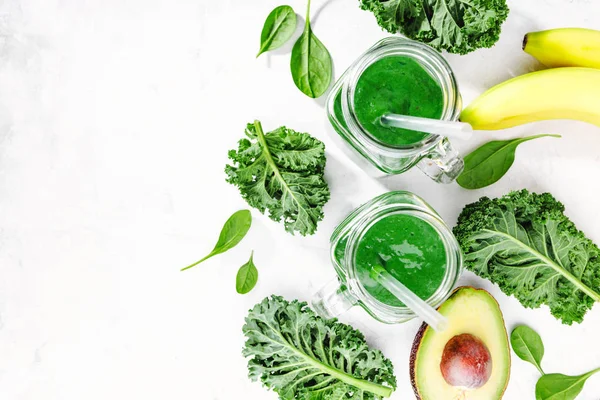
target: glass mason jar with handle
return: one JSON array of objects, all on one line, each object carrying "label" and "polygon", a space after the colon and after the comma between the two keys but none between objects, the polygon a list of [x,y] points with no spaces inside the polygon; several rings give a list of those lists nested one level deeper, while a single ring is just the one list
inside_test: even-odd
[{"label": "glass mason jar with handle", "polygon": [[327,101],[327,112],[329,120],[338,134],[359,153],[386,174],[401,174],[416,165],[426,174],[437,182],[449,183],[455,180],[462,171],[464,164],[458,153],[447,138],[435,135],[424,135],[423,140],[404,145],[391,145],[380,140],[370,133],[359,120],[355,107],[355,97],[357,85],[363,72],[374,63],[387,57],[394,56],[405,57],[415,61],[440,86],[443,102],[440,120],[457,121],[462,109],[462,101],[454,74],[446,60],[436,51],[427,45],[401,37],[392,37],[381,40],[356,60],[335,84]]},{"label": "glass mason jar with handle", "polygon": [[[416,317],[412,311],[397,301],[389,302],[382,291],[370,277],[364,252],[373,251],[381,262],[413,269],[408,273],[415,274],[411,279],[412,285],[426,285],[430,276],[426,270],[427,257],[439,260],[440,271],[430,290],[431,294],[423,300],[436,309],[451,294],[462,272],[462,253],[454,235],[440,217],[424,200],[409,192],[397,191],[381,195],[361,206],[349,215],[336,229],[331,238],[331,259],[338,277],[317,292],[312,300],[312,307],[322,316],[328,318],[336,317],[356,305],[362,306],[373,318],[385,323],[401,323]],[[397,230],[391,225],[380,225],[382,229],[376,229],[377,223],[385,219],[396,223],[406,221],[403,225],[397,225]],[[426,235],[434,235],[439,245],[426,241]],[[383,235],[369,242],[369,232]],[[385,246],[395,250],[393,258],[386,254]],[[393,240],[379,248],[374,248],[385,240]],[[433,262],[428,266],[434,268]],[[401,282],[408,286],[407,282]]]}]

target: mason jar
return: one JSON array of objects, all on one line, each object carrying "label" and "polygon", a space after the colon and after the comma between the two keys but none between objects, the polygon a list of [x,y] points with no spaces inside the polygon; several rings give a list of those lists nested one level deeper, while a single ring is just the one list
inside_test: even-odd
[{"label": "mason jar", "polygon": [[[410,216],[425,222],[439,237],[442,244],[439,256],[441,260],[445,260],[444,265],[443,277],[437,288],[425,301],[434,308],[439,307],[449,296],[455,287],[463,269],[462,262],[462,253],[458,243],[451,230],[434,210],[421,198],[409,192],[398,191],[387,193],[377,197],[355,210],[337,227],[332,235],[330,255],[337,277],[313,296],[312,306],[318,314],[326,318],[332,318],[338,316],[357,304],[368,312],[372,317],[382,322],[391,324],[404,322],[416,317],[415,313],[405,306],[387,304],[377,299],[365,284],[365,279],[358,267],[357,250],[366,233],[379,221],[389,216],[396,215]],[[398,245],[410,246],[410,243],[398,243]]]},{"label": "mason jar", "polygon": [[389,37],[378,42],[355,61],[335,84],[327,100],[327,115],[334,129],[348,144],[380,170],[388,174],[401,174],[416,165],[427,175],[438,182],[447,183],[454,181],[463,170],[464,164],[458,153],[452,146],[448,139],[437,135],[423,135],[424,139],[408,145],[391,145],[383,142],[372,135],[359,121],[355,108],[355,94],[358,81],[365,70],[375,62],[390,56],[404,56],[416,61],[439,86],[442,92],[443,102],[441,120],[458,121],[462,107],[462,101],[455,76],[446,60],[435,50],[424,44],[401,37]]}]

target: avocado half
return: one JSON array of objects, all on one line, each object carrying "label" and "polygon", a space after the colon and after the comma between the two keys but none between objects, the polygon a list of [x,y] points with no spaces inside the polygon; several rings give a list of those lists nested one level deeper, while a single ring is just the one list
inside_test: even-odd
[{"label": "avocado half", "polygon": [[[503,316],[498,303],[491,294],[484,290],[470,287],[459,287],[452,294],[437,310],[448,319],[448,328],[442,332],[436,332],[425,323],[420,328],[413,343],[410,360],[410,372],[413,389],[418,400],[452,400],[456,399],[475,400],[496,400],[502,398],[509,381],[511,364],[509,343]],[[473,335],[486,345],[491,357],[492,371],[487,382],[478,388],[471,389],[452,386],[446,382],[441,370],[442,356],[447,343],[453,338],[464,334]]]}]

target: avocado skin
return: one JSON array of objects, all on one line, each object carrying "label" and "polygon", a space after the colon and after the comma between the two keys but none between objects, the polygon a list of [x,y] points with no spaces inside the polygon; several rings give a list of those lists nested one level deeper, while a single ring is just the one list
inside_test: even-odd
[{"label": "avocado skin", "polygon": [[[415,395],[417,400],[421,400],[419,392],[416,381],[416,375],[415,370],[417,354],[419,348],[421,344],[423,335],[428,327],[428,323],[423,323],[418,330],[416,335],[411,349],[409,367],[411,384]],[[457,291],[455,290],[453,294]]]},{"label": "avocado skin", "polygon": [[[409,362],[409,369],[411,384],[416,400],[422,400],[416,380],[416,361],[418,352],[422,342],[423,337],[429,326],[425,321],[420,327],[415,336],[411,350]],[[492,299],[498,304],[496,299],[484,289],[477,288],[470,286],[462,286],[456,288],[451,294],[446,301],[449,301],[463,289],[470,289],[478,291],[483,291],[489,294]],[[510,374],[511,360],[509,356],[508,363],[508,375],[505,386],[502,392],[504,394],[510,380]],[[503,324],[505,324],[504,318],[502,312],[500,315]],[[501,400],[502,396],[497,400]],[[438,309],[442,306],[442,303]]]}]

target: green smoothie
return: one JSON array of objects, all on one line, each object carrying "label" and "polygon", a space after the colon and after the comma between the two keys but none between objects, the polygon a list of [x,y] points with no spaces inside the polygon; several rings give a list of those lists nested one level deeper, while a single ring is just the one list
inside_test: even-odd
[{"label": "green smoothie", "polygon": [[[428,136],[428,134],[396,128],[383,126],[380,122],[380,117],[386,113],[392,113],[437,119],[441,118],[444,106],[444,95],[440,86],[421,65],[411,57],[403,56],[388,56],[376,61],[366,68],[358,80],[354,96],[354,107],[357,119],[366,131],[376,139],[388,145],[397,146],[408,145],[419,142]],[[341,90],[335,100],[334,111],[339,121],[344,121],[341,105]]]},{"label": "green smoothie", "polygon": [[[358,245],[355,261],[357,276],[363,286],[369,294],[379,301],[391,306],[404,306],[404,304],[374,280],[372,270],[374,266],[381,266],[421,298],[425,300],[432,296],[441,285],[446,272],[446,250],[441,237],[434,227],[424,220],[414,216],[402,214],[395,214],[383,218],[375,223],[364,235]],[[341,241],[336,250],[337,255],[342,256],[346,243]]]}]

